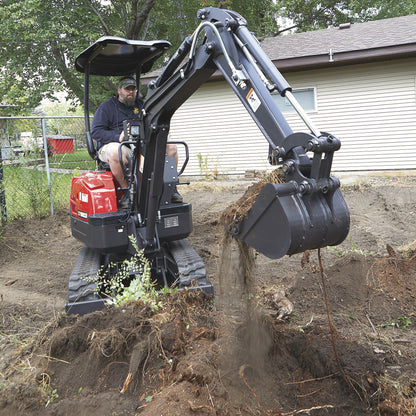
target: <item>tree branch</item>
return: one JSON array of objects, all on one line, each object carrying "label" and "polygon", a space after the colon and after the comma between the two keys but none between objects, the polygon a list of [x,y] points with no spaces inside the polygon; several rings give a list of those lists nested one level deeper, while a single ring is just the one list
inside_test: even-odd
[{"label": "tree branch", "polygon": [[140,12],[137,13],[133,30],[132,31],[133,39],[138,39],[141,30],[148,17],[151,10],[155,4],[157,0],[144,0]]},{"label": "tree branch", "polygon": [[106,35],[110,35],[112,34],[105,22],[102,16],[96,8],[92,3],[91,1],[86,1],[88,0],[84,1],[89,4],[86,4],[91,8],[94,13],[98,18],[103,28]]},{"label": "tree branch", "polygon": [[122,0],[119,2],[121,6],[119,6],[117,1],[113,0],[111,0],[111,3],[121,18],[122,23],[124,27],[124,33],[127,38],[129,38],[129,34],[128,36],[129,30],[128,17],[128,13],[126,5],[126,1]]},{"label": "tree branch", "polygon": [[145,40],[147,33],[150,21],[150,15],[148,15],[144,24],[143,27],[141,38],[143,40]]},{"label": "tree branch", "polygon": [[296,25],[293,25],[284,29],[282,29],[275,33],[274,36],[275,37],[285,32],[286,31],[288,31],[294,29],[298,27],[298,24],[294,24]]},{"label": "tree branch", "polygon": [[78,99],[82,102],[83,98],[83,90],[76,77],[72,73],[67,66],[64,52],[60,49],[58,44],[55,41],[51,41],[50,45],[52,53],[55,63],[57,69],[65,83],[67,88],[75,94]]}]

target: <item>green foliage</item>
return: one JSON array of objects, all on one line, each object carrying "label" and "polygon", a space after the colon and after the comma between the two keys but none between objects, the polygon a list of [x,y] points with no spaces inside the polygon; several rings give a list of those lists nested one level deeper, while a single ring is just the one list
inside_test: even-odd
[{"label": "green foliage", "polygon": [[384,328],[390,326],[398,328],[402,330],[402,331],[406,331],[408,328],[412,323],[409,317],[398,317],[398,319],[394,321],[392,321],[390,320],[385,323],[378,325],[378,327],[380,327]]},{"label": "green foliage", "polygon": [[75,170],[79,172],[81,170],[94,170],[96,166],[96,162],[90,157],[87,149],[80,149],[73,152],[74,153],[52,154],[49,157],[49,165],[51,168],[68,169]]},{"label": "green foliage", "polygon": [[412,0],[406,0],[399,2],[392,0],[322,0],[281,0],[277,2],[280,10],[280,15],[288,17],[294,21],[298,31],[302,32],[317,29],[326,28],[331,25],[336,26],[340,24],[349,22],[353,23],[394,17],[416,13],[416,3]]},{"label": "green foliage", "polygon": [[351,246],[349,249],[345,249],[334,246],[327,246],[328,250],[333,252],[340,257],[342,257],[346,256],[351,253],[357,253],[365,257],[373,256],[375,255],[364,251],[363,250],[358,248],[352,240],[350,235],[348,235],[346,239],[350,244]]},{"label": "green foliage", "polygon": [[[50,195],[46,172],[42,169],[28,165],[15,165],[13,166],[4,166],[4,185],[7,210],[7,221],[11,221],[17,218],[28,217],[32,217],[41,218],[50,215]],[[72,173],[63,174],[61,173],[51,173],[51,192],[55,211],[60,208],[67,207],[72,177]]]},{"label": "green foliage", "polygon": [[279,27],[276,20],[278,9],[274,1],[266,0],[255,1],[247,0],[234,0],[229,8],[241,14],[247,21],[247,25],[250,30],[255,33],[256,36],[273,36],[278,31]]},{"label": "green foliage", "polygon": [[[156,310],[162,306],[159,296],[154,284],[151,280],[151,265],[149,260],[144,254],[144,250],[139,250],[136,242],[133,236],[128,236],[135,252],[131,257],[117,264],[112,264],[105,270],[101,270],[98,275],[88,279],[96,284],[96,292],[99,294],[107,294],[110,298],[108,303],[118,306],[131,302],[139,300],[151,306],[152,310]],[[113,270],[118,270],[109,279],[106,275],[108,269]]]},{"label": "green foliage", "polygon": [[208,156],[204,156],[200,153],[197,154],[197,155],[200,172],[201,176],[208,180],[212,179],[214,180],[218,179],[219,173],[219,171],[218,166],[213,167],[209,166]]},{"label": "green foliage", "polygon": [[169,40],[173,45],[171,52],[172,54],[187,35],[192,34],[200,22],[197,17],[198,10],[205,7],[218,7],[235,11],[243,16],[248,21],[248,28],[258,36],[267,36],[272,35],[279,29],[275,19],[276,5],[272,0],[260,0],[254,2],[250,0],[189,0],[185,1],[171,0],[161,2],[157,2],[154,7],[151,13],[147,34],[147,39],[156,38]]},{"label": "green foliage", "polygon": [[39,157],[39,149],[34,148],[25,156],[20,157],[19,175],[20,179],[18,181],[21,185],[14,190],[20,193],[28,205],[29,211],[34,218],[42,218],[50,212],[50,191],[45,172],[39,168],[39,166],[32,165],[33,159]]},{"label": "green foliage", "polygon": [[[42,114],[39,116],[54,116],[58,117],[71,116],[76,116],[83,117],[84,115],[82,106],[73,107],[70,102],[65,100],[61,97],[60,99],[52,101],[46,100],[41,103],[41,110]],[[73,122],[84,123],[84,118],[80,119],[75,119],[71,121]],[[50,123],[56,122],[60,121],[48,120],[48,128]],[[73,131],[77,131],[80,129],[72,130]],[[65,124],[69,121],[65,120]]]},{"label": "green foliage", "polygon": [[405,317],[399,317],[397,323],[399,328],[403,330],[407,330],[407,329],[412,323],[410,319],[411,318]]},{"label": "green foliage", "polygon": [[[0,79],[0,100],[13,106],[3,110],[1,115],[27,114],[45,98],[56,100],[55,93],[64,91],[73,104],[82,102],[83,92],[83,75],[76,72],[74,68],[75,57],[99,37],[106,35],[125,37],[131,39],[169,39],[174,46],[172,53],[187,35],[193,32],[198,23],[196,15],[199,8],[209,6],[223,6],[239,12],[248,20],[250,29],[260,35],[274,32],[277,26],[273,18],[273,0],[263,0],[256,2],[245,0],[211,1],[199,0],[169,0],[161,2],[154,0],[115,0],[108,2],[97,0],[26,0],[23,8],[20,0],[2,0],[0,10],[0,65],[2,72]],[[90,103],[92,112],[104,100],[116,92],[114,80],[92,77]]]},{"label": "green foliage", "polygon": [[73,174],[69,173],[62,174],[58,173],[51,173],[51,190],[53,202],[54,209],[55,211],[62,208],[69,208],[69,198],[71,185]]},{"label": "green foliage", "polygon": [[[73,105],[82,102],[83,92],[83,75],[74,70],[75,57],[99,37],[107,35],[146,40],[155,39],[168,39],[173,45],[171,55],[187,35],[192,33],[198,24],[197,15],[198,9],[211,6],[226,8],[240,13],[248,22],[248,28],[258,36],[273,36],[279,32],[276,16],[286,16],[292,19],[300,31],[316,29],[347,22],[363,21],[416,13],[414,0],[395,1],[391,0],[322,0],[257,0],[168,0],[164,1],[148,0],[114,0],[110,1],[92,0],[26,0],[23,5],[20,0],[2,0],[0,10],[0,65],[1,69],[0,86],[1,101],[11,106],[2,110],[0,115],[29,114],[45,97],[56,101],[56,92],[63,92]],[[92,112],[104,100],[116,92],[114,80],[101,77],[92,77],[90,103]],[[163,66],[163,61],[159,60],[159,66]]]},{"label": "green foliage", "polygon": [[[2,76],[0,80],[0,94],[2,101],[10,103],[14,106],[4,111],[8,114],[23,114],[36,106],[44,98],[54,99],[55,91],[65,91],[71,100],[82,102],[83,91],[82,86],[83,76],[74,70],[74,58],[95,40],[104,35],[131,37],[132,33],[128,33],[128,21],[138,35],[155,0],[131,0],[104,2],[97,0],[51,0],[47,2],[40,0],[26,0],[23,8],[20,0],[3,0],[0,9],[0,33],[2,34],[0,46],[0,64],[2,68]],[[106,80],[101,80],[98,87],[93,89],[92,106],[97,105],[103,98],[114,92],[114,86]],[[143,19],[136,19],[143,14]]]},{"label": "green foliage", "polygon": [[160,294],[163,296],[167,296],[165,295],[176,293],[178,289],[177,287],[171,288],[165,286],[160,289]]},{"label": "green foliage", "polygon": [[50,377],[47,373],[43,373],[41,374],[40,387],[42,392],[45,397],[45,407],[48,407],[53,401],[59,397],[58,392],[57,394],[57,389],[53,389],[50,384]]},{"label": "green foliage", "polygon": [[[20,118],[22,119],[13,119],[13,121],[7,121],[7,132],[10,141],[9,143],[6,142],[6,145],[12,144],[10,142],[14,142],[20,142],[21,138],[21,132],[32,132],[33,136],[37,137],[42,134],[41,120],[37,119],[26,119]],[[5,141],[7,140],[5,136],[4,138]],[[0,82],[1,84],[1,77]]]},{"label": "green foliage", "polygon": [[24,8],[19,0],[4,0],[0,9],[0,31],[2,35],[0,47],[0,61],[2,69],[2,75],[0,83],[0,95],[4,101],[14,105],[8,112],[21,115],[37,105],[44,98],[52,98],[54,92],[64,90],[71,91],[70,98],[74,98],[81,95],[81,76],[76,75],[73,69],[73,59],[76,53],[80,52],[89,41],[92,32],[90,28],[99,27],[99,21],[83,0],[53,0],[46,2],[39,0],[28,0],[24,2]]},{"label": "green foliage", "polygon": [[30,208],[35,218],[42,218],[48,210],[50,206],[49,197],[49,187],[46,180],[45,175],[40,171],[35,168],[33,172],[26,175],[25,187],[24,188],[26,193],[28,197]]},{"label": "green foliage", "polygon": [[197,155],[199,168],[201,176],[208,178],[209,174],[208,165],[208,160],[207,156],[203,157],[201,153],[198,153]]},{"label": "green foliage", "polygon": [[87,149],[76,150],[72,153],[58,154],[49,155],[50,180],[49,186],[45,164],[43,150],[36,147],[33,142],[31,147],[27,148],[25,154],[14,160],[9,164],[3,164],[3,179],[0,185],[4,191],[6,204],[7,222],[18,218],[29,217],[42,218],[51,214],[51,195],[53,203],[54,211],[68,206],[72,177],[82,170],[95,170],[95,163],[89,156]]}]

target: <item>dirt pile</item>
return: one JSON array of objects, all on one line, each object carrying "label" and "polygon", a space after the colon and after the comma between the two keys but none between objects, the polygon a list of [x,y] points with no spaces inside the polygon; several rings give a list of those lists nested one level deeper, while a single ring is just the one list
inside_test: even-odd
[{"label": "dirt pile", "polygon": [[[402,415],[412,415],[416,407],[416,305],[415,301],[416,257],[413,251],[402,252],[397,247],[411,247],[416,231],[415,194],[409,191],[416,185],[411,177],[355,185],[343,191],[351,211],[351,234],[339,247],[322,252],[330,312],[334,325],[339,361],[335,358],[326,312],[316,252],[273,261],[257,254],[255,264],[250,263],[251,278],[241,273],[240,249],[234,243],[224,246],[218,225],[220,213],[243,193],[243,187],[227,187],[219,190],[191,189],[182,194],[194,207],[194,233],[189,239],[206,263],[209,278],[215,285],[216,298],[185,292],[166,296],[161,309],[154,311],[139,303],[95,313],[83,317],[65,316],[62,312],[70,272],[81,245],[70,237],[68,213],[60,213],[53,219],[19,221],[1,235],[0,277],[0,415],[193,415]],[[293,308],[282,315],[282,306]]]},{"label": "dirt pile", "polygon": [[[163,309],[153,312],[140,302],[121,309],[110,309],[80,318],[62,316],[46,328],[31,345],[27,345],[17,365],[27,364],[25,383],[20,372],[13,371],[8,377],[9,385],[2,391],[2,414],[62,415],[71,413],[92,414],[190,415],[195,414],[229,415],[242,414],[294,414],[292,409],[331,409],[331,414],[343,414],[347,411],[357,415],[364,414],[368,405],[376,405],[375,399],[379,399],[377,379],[382,372],[382,364],[360,345],[339,338],[339,344],[344,366],[357,391],[351,391],[343,381],[331,350],[327,329],[319,326],[300,331],[276,320],[266,313],[240,321],[214,312],[212,299],[204,295],[187,292],[166,297]],[[121,391],[130,372],[131,380],[123,395]]]}]

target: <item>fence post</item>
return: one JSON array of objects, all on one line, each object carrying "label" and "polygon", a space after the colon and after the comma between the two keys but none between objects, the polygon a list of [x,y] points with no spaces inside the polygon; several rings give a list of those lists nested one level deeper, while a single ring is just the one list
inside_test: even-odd
[{"label": "fence post", "polygon": [[45,163],[47,175],[48,185],[49,190],[50,202],[51,215],[53,216],[54,214],[53,205],[53,201],[51,183],[50,175],[49,160],[48,149],[48,145],[46,137],[46,127],[45,118],[41,118],[43,142],[45,157]]},{"label": "fence post", "polygon": [[6,201],[5,192],[5,188],[3,182],[4,182],[3,169],[3,161],[2,157],[1,148],[0,146],[0,206],[1,224],[3,225],[6,223],[7,219]]}]

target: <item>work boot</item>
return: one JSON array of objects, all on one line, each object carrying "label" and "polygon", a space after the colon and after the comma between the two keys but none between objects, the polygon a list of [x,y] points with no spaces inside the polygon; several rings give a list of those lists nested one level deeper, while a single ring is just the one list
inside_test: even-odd
[{"label": "work boot", "polygon": [[171,196],[171,202],[174,203],[181,203],[183,202],[183,198],[178,192],[176,187],[174,187],[173,192]]},{"label": "work boot", "polygon": [[118,202],[118,207],[122,209],[128,209],[130,205],[130,193],[127,191],[125,191],[123,195],[119,201]]}]

